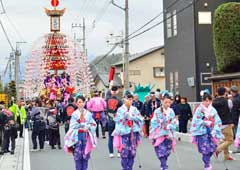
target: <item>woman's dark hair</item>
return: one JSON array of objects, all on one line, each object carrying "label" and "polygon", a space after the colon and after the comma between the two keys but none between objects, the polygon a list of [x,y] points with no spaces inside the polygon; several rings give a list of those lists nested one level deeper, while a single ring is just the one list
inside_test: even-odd
[{"label": "woman's dark hair", "polygon": [[208,98],[208,100],[212,100],[212,96],[210,94],[206,93],[205,92],[202,98],[203,101],[206,101]]},{"label": "woman's dark hair", "polygon": [[181,97],[181,99],[185,100],[186,104],[187,102],[187,97]]},{"label": "woman's dark hair", "polygon": [[[180,103],[181,96],[180,95],[176,95],[174,98],[174,100],[175,102]],[[178,101],[177,99],[178,97]]]},{"label": "woman's dark hair", "polygon": [[86,100],[84,96],[83,96],[78,96],[75,101],[76,101],[77,103],[80,98],[84,103]]},{"label": "woman's dark hair", "polygon": [[127,97],[127,99],[132,98],[133,100],[133,95],[132,94],[128,94]]}]

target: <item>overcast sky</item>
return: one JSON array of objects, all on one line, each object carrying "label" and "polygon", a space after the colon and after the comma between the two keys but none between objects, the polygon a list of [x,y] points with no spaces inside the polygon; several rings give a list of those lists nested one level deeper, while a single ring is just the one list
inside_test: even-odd
[{"label": "overcast sky", "polygon": [[[108,0],[59,0],[60,4],[59,9],[66,8],[66,13],[61,19],[61,32],[71,36],[75,30],[71,30],[72,23],[82,23],[82,17],[85,16],[87,29],[87,47],[90,60],[91,59],[99,55],[104,54],[112,47],[106,44],[106,40],[110,33],[119,34],[124,28],[124,12],[112,5],[105,5]],[[44,11],[44,7],[51,8],[50,0],[2,0],[7,14],[0,15],[0,18],[10,38],[10,40],[15,48],[17,41],[26,41],[26,44],[21,44],[22,53],[22,57],[28,56],[31,52],[31,48],[36,40],[40,37],[49,32],[50,22]],[[129,0],[130,16],[130,33],[141,26],[162,11],[162,0]],[[163,26],[161,25],[154,29],[131,41],[130,42],[130,52],[133,53],[140,52],[156,46],[163,45]],[[8,56],[11,51],[11,49],[5,37],[1,28],[0,29],[0,71],[3,71],[6,66]],[[118,3],[124,5],[124,0],[114,0]],[[91,23],[97,19],[94,30]],[[163,18],[159,18],[155,23],[161,21]],[[122,49],[117,49],[113,52],[118,52]],[[0,13],[2,12],[1,5],[0,7]]]}]

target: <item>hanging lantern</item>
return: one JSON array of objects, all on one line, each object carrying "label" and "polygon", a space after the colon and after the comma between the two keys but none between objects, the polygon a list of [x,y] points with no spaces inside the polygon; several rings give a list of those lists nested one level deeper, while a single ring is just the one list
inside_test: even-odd
[{"label": "hanging lantern", "polygon": [[51,4],[53,7],[57,7],[59,5],[59,1],[57,0],[52,0],[51,3]]}]

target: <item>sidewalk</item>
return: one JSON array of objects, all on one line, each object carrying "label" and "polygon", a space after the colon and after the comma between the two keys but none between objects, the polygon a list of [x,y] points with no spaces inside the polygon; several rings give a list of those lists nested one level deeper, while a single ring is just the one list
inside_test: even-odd
[{"label": "sidewalk", "polygon": [[29,148],[28,136],[28,132],[26,129],[24,132],[24,138],[17,138],[16,141],[16,146],[14,155],[9,154],[11,153],[4,154],[4,155],[0,157],[0,170],[30,170],[30,165]]}]

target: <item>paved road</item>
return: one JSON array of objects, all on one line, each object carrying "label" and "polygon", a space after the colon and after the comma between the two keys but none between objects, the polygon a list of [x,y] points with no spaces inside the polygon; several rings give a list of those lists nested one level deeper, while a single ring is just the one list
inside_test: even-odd
[{"label": "paved road", "polygon": [[[47,146],[43,152],[34,152],[30,153],[31,165],[31,170],[74,170],[74,166],[73,157],[70,155],[66,155],[63,150],[51,150],[49,146]],[[203,166],[201,160],[201,155],[197,151],[196,147],[189,143],[182,142],[178,142],[176,149],[176,153],[174,153],[170,156],[168,164],[169,164],[169,170],[203,170]],[[92,158],[89,163],[89,170],[121,170],[119,158],[114,158],[112,159],[108,158],[107,143],[107,139],[100,139],[98,142],[98,146],[96,150],[92,154]],[[139,155],[136,159],[134,170],[159,170],[159,162],[155,155],[153,148],[150,143],[147,139],[143,139],[143,142],[138,151],[138,155]],[[240,170],[240,157],[236,157],[239,159],[237,161],[227,162],[226,164],[229,170]],[[215,170],[225,170],[222,160],[215,160],[213,157],[212,164]],[[138,168],[139,162],[139,156],[142,165],[142,169]]]}]

